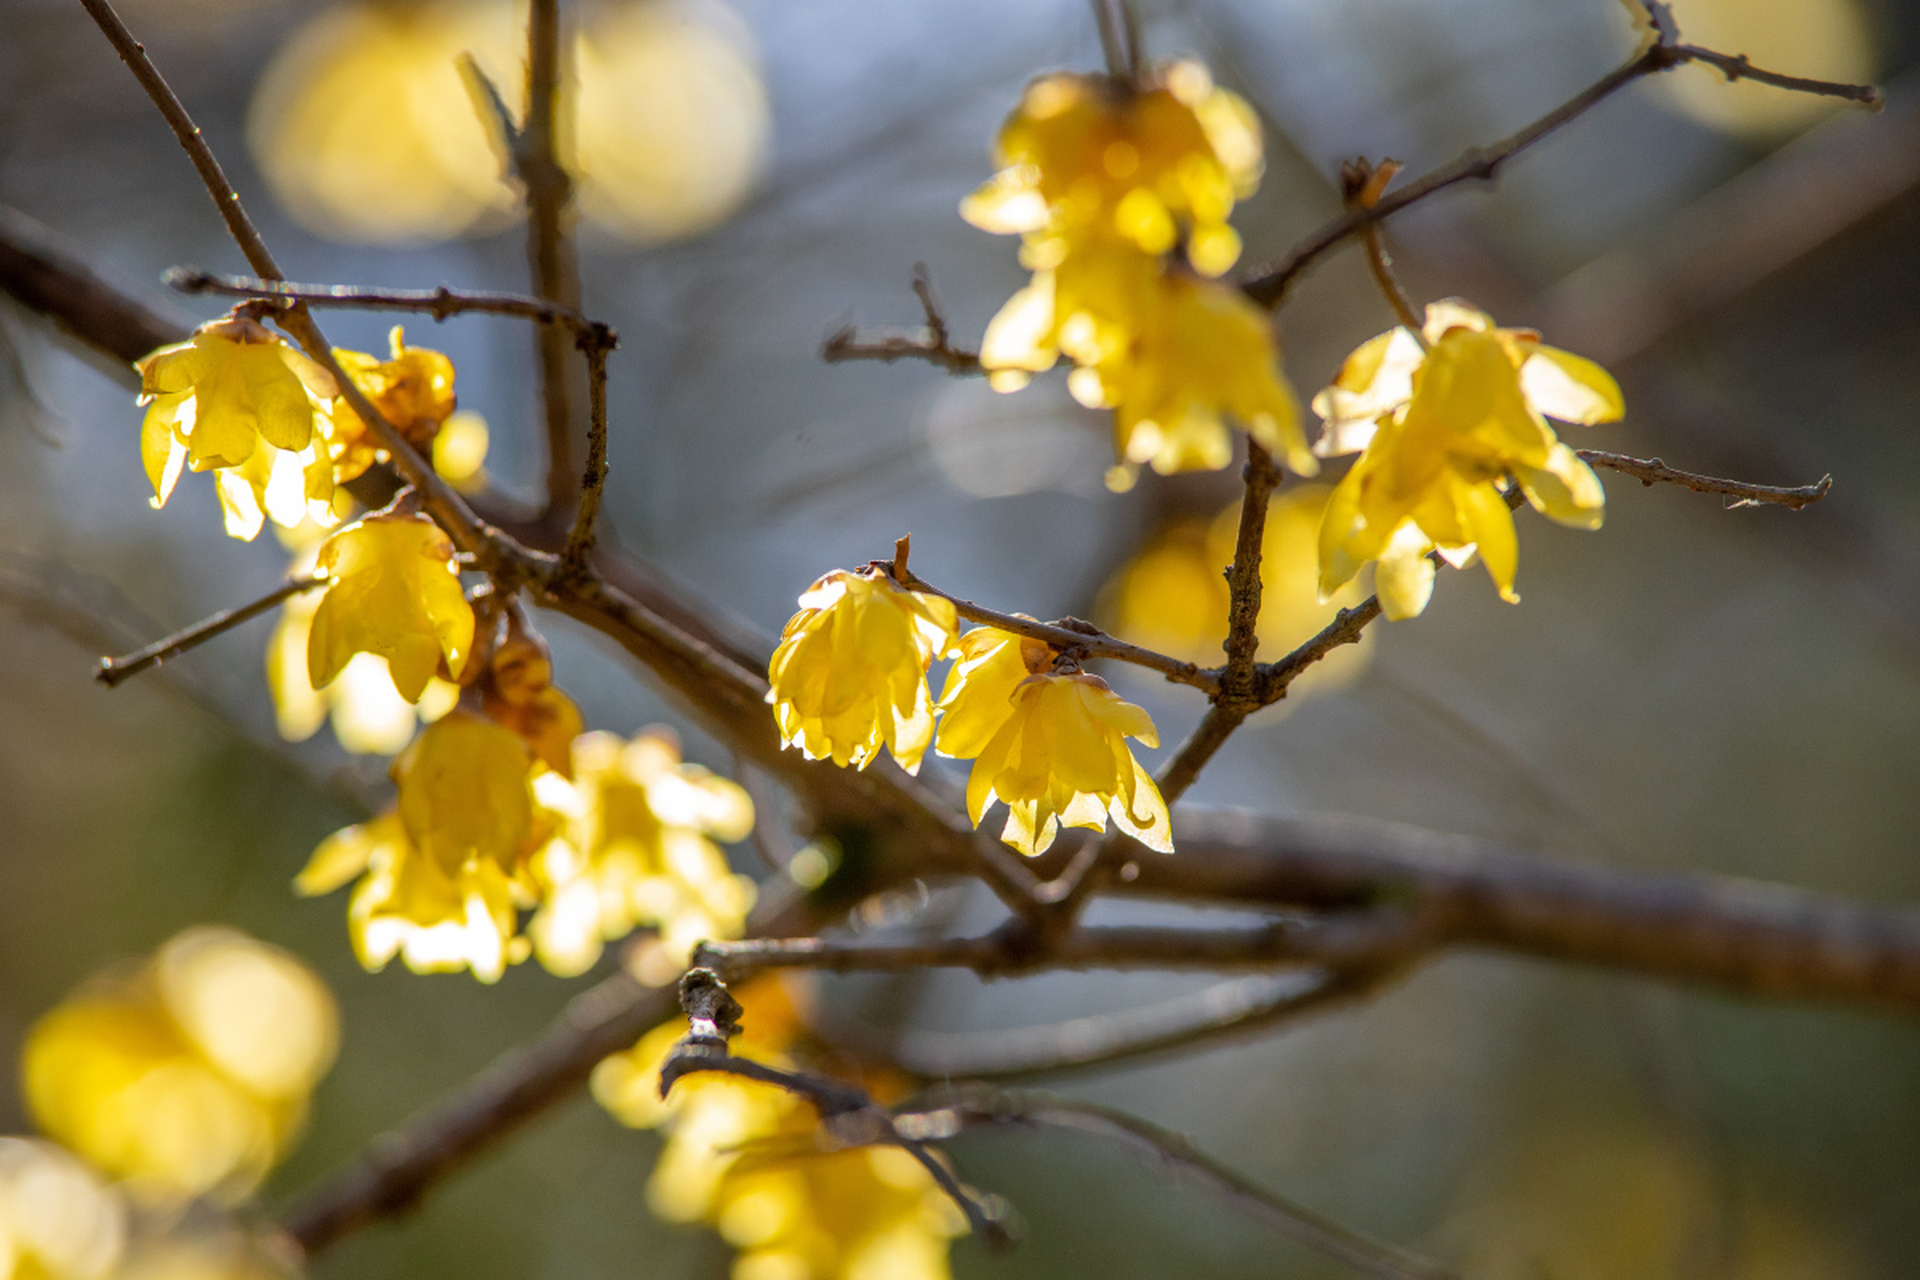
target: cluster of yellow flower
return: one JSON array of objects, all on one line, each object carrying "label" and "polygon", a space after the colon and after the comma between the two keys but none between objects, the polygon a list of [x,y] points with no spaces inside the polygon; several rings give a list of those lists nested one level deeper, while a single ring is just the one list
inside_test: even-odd
[{"label": "cluster of yellow flower", "polygon": [[[1222,414],[1230,414],[1258,441],[1304,475],[1315,470],[1267,317],[1234,287],[1213,281],[1240,256],[1241,240],[1226,220],[1235,202],[1256,190],[1263,167],[1259,122],[1243,99],[1215,86],[1199,62],[1182,61],[1153,68],[1136,84],[1108,75],[1057,73],[1035,80],[1000,133],[996,153],[1002,171],[962,203],[961,216],[986,231],[1023,236],[1022,262],[1035,274],[988,325],[980,357],[996,389],[1015,390],[1065,355],[1076,364],[1068,387],[1081,404],[1115,410],[1117,464],[1107,478],[1114,489],[1130,487],[1142,463],[1161,473],[1224,467],[1232,453]],[[1167,257],[1184,246],[1185,272]]]},{"label": "cluster of yellow flower", "polygon": [[331,1065],[337,1041],[337,1011],[324,983],[293,956],[228,929],[201,927],[176,936],[147,961],[104,973],[34,1024],[25,1041],[21,1071],[28,1110],[52,1141],[0,1137],[0,1275],[61,1280],[269,1280],[293,1272],[271,1243],[251,1236],[223,1214],[243,1204],[298,1137],[313,1088]]},{"label": "cluster of yellow flower", "polygon": [[[145,413],[141,449],[158,508],[169,498],[182,469],[214,472],[228,534],[250,541],[268,519],[289,530],[309,519],[325,527],[336,524],[335,491],[384,456],[357,415],[345,403],[331,374],[266,328],[245,303],[225,317],[202,326],[188,341],[159,349],[138,361]],[[406,348],[401,328],[391,333],[392,358],[386,362],[360,352],[336,351],[341,367],[416,449],[428,450],[455,407],[452,365],[442,353]]]},{"label": "cluster of yellow flower", "polygon": [[[964,1218],[923,1166],[899,1148],[880,1146],[827,1147],[812,1105],[773,1086],[717,1074],[696,1074],[678,1081],[665,1101],[659,1097],[659,1069],[684,1027],[679,1024],[659,1027],[633,1049],[602,1061],[591,1078],[594,1095],[619,1121],[637,1128],[663,1128],[667,1140],[648,1187],[650,1206],[665,1221],[710,1223],[738,1253],[733,1266],[735,1280],[788,1277],[798,1280],[949,1280],[948,1241],[967,1232]],[[770,1065],[789,1067],[802,1028],[786,986],[777,976],[751,982],[738,993],[751,1015],[732,1051]],[[889,1080],[861,1081],[876,1097],[888,1094]]]},{"label": "cluster of yellow flower", "polygon": [[[884,746],[907,771],[916,773],[930,745],[946,756],[975,760],[968,784],[968,811],[977,826],[996,798],[1009,808],[1002,839],[1030,856],[1049,848],[1061,824],[1103,830],[1108,819],[1149,847],[1171,852],[1170,823],[1159,790],[1125,744],[1129,737],[1157,747],[1157,733],[1147,713],[1041,642],[985,626],[960,635],[951,601],[899,585],[884,568],[873,565],[860,571],[831,571],[803,593],[769,665],[769,696],[785,743],[810,757],[865,768]],[[937,705],[925,678],[934,659],[957,656]]]},{"label": "cluster of yellow flower", "polygon": [[1434,552],[1458,566],[1479,555],[1508,600],[1518,554],[1502,484],[1510,478],[1529,502],[1555,520],[1589,529],[1599,525],[1605,496],[1591,470],[1557,439],[1543,414],[1578,423],[1610,422],[1623,412],[1618,387],[1598,365],[1540,344],[1536,333],[1495,328],[1486,315],[1460,302],[1435,304],[1420,336],[1401,328],[1362,345],[1313,405],[1327,423],[1322,441],[1309,450],[1266,315],[1239,290],[1214,280],[1239,258],[1240,239],[1226,221],[1234,203],[1256,188],[1263,164],[1258,123],[1242,99],[1214,85],[1199,63],[1182,61],[1149,69],[1137,83],[1112,75],[1055,73],[1033,81],[997,139],[998,174],[962,203],[961,216],[985,231],[1023,235],[1022,262],[1035,274],[987,326],[980,359],[996,389],[1014,391],[1067,355],[1075,365],[1067,387],[1083,405],[1113,409],[1118,463],[1108,474],[1110,487],[1129,488],[1143,463],[1162,473],[1225,467],[1233,453],[1223,413],[1301,476],[1317,473],[1317,457],[1362,452],[1327,508],[1319,539],[1321,593],[1330,597],[1368,562],[1380,562],[1379,592],[1390,619],[1419,613],[1431,592]]},{"label": "cluster of yellow flower", "polygon": [[[506,966],[535,954],[551,972],[569,976],[590,968],[604,944],[646,925],[659,931],[643,975],[670,982],[700,939],[738,937],[753,899],[752,881],[732,873],[714,841],[743,839],[754,823],[753,806],[740,786],[680,760],[677,744],[665,731],[646,731],[627,742],[606,733],[586,733],[575,705],[554,684],[547,648],[515,609],[496,609],[485,595],[477,611],[462,600],[477,652],[442,668],[461,685],[458,706],[425,728],[392,765],[398,791],[396,807],[367,823],[346,828],[324,841],[295,883],[301,893],[323,894],[358,878],[348,911],[360,961],[376,970],[399,954],[415,972],[469,969],[484,982],[498,980]],[[367,607],[354,618],[397,616],[397,605]],[[414,638],[431,633],[434,620],[422,616],[411,623]],[[473,632],[475,613],[486,623]],[[522,912],[534,912],[522,931]]]}]

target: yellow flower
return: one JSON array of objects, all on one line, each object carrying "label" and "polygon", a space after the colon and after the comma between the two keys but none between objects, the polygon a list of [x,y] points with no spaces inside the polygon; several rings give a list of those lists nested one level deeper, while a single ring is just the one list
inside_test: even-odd
[{"label": "yellow flower", "polygon": [[[666,1221],[711,1223],[738,1252],[733,1269],[735,1280],[764,1276],[803,1276],[818,1280],[949,1280],[948,1241],[965,1233],[965,1220],[918,1162],[894,1146],[827,1146],[812,1105],[776,1087],[727,1076],[694,1074],[679,1081],[666,1101],[658,1098],[658,1068],[685,1027],[676,1022],[650,1032],[634,1049],[602,1061],[591,1078],[594,1095],[619,1121],[637,1127],[665,1126],[668,1135],[647,1190],[651,1209]],[[779,983],[761,980],[738,992],[749,1013],[733,1052],[784,1067],[797,1025]]]},{"label": "yellow flower", "polygon": [[536,856],[536,875],[543,887],[543,904],[528,928],[541,963],[562,977],[584,972],[598,960],[604,942],[622,938],[639,926],[658,930],[660,944],[642,955],[650,974],[668,982],[680,976],[692,947],[701,940],[739,938],[754,897],[753,881],[733,873],[715,842],[745,839],[754,822],[753,802],[739,785],[681,761],[677,742],[665,730],[649,730],[626,742],[608,733],[586,733],[572,741],[572,786],[555,774],[544,774],[533,783],[544,804],[563,817],[559,831]]},{"label": "yellow flower", "polygon": [[332,578],[312,620],[307,649],[309,682],[316,690],[333,682],[356,653],[374,653],[386,658],[395,688],[410,702],[418,702],[428,682],[443,665],[456,679],[464,667],[474,634],[474,614],[461,589],[450,539],[426,516],[375,514],[338,531],[321,546],[316,566]]},{"label": "yellow flower", "polygon": [[1531,506],[1564,525],[1597,529],[1604,515],[1604,491],[1590,467],[1556,436],[1545,417],[1581,424],[1614,421],[1624,412],[1619,386],[1598,364],[1542,344],[1532,331],[1496,328],[1488,315],[1453,300],[1428,307],[1424,333],[1427,351],[1403,328],[1381,335],[1356,350],[1313,405],[1328,423],[1322,453],[1363,451],[1329,503],[1320,534],[1321,592],[1330,595],[1369,561],[1378,561],[1377,590],[1388,618],[1408,618],[1423,611],[1433,588],[1432,550],[1459,566],[1478,553],[1503,598],[1516,602],[1517,537],[1501,483],[1511,477]]},{"label": "yellow flower", "polygon": [[1151,69],[1148,83],[1136,89],[1101,74],[1054,73],[1034,81],[1003,128],[995,152],[1003,170],[961,204],[962,217],[986,231],[1029,235],[1031,254],[1057,259],[1070,251],[1066,244],[1088,237],[1116,235],[1144,254],[1158,256],[1174,248],[1185,225],[1189,260],[1198,271],[1217,277],[1237,260],[1241,240],[1226,222],[1234,203],[1256,189],[1263,165],[1258,120],[1243,99],[1213,86],[1206,69],[1197,62],[1183,61]]},{"label": "yellow flower", "polygon": [[235,314],[203,326],[188,341],[156,350],[135,364],[143,379],[139,402],[148,406],[142,430],[142,455],[158,508],[166,503],[182,469],[216,470],[229,534],[249,539],[259,532],[264,514],[290,528],[308,515],[331,524],[332,474],[324,442],[325,406],[337,389],[328,373],[249,316]]},{"label": "yellow flower", "polygon": [[195,928],[168,942],[152,960],[130,972],[109,973],[41,1019],[28,1034],[21,1073],[29,1107],[46,1133],[139,1192],[169,1201],[208,1194],[232,1203],[245,1197],[288,1150],[303,1121],[310,1092],[333,1061],[338,1019],[331,996],[319,979],[293,956],[228,929]]},{"label": "yellow flower", "polygon": [[[317,690],[311,685],[306,650],[313,617],[320,606],[322,592],[313,589],[287,599],[266,650],[267,677],[281,737],[293,742],[310,738],[330,716],[335,737],[348,752],[395,756],[412,740],[418,721],[431,722],[451,710],[459,695],[459,686],[435,677],[429,680],[417,707],[399,694],[383,656],[365,652],[355,654],[332,682]],[[317,544],[297,554],[289,568],[289,577],[312,575]]]},{"label": "yellow flower", "polygon": [[[397,325],[389,332],[391,359],[383,361],[362,352],[339,350],[335,353],[339,363],[382,416],[418,451],[431,454],[438,433],[455,410],[454,367],[446,356],[434,350],[405,347],[403,328]],[[364,473],[374,462],[386,460],[386,452],[343,398],[334,404],[331,411],[330,453],[336,482],[344,483]]]},{"label": "yellow flower", "polygon": [[[1103,587],[1096,616],[1109,633],[1195,663],[1217,665],[1223,660],[1229,601],[1223,570],[1233,559],[1240,509],[1237,501],[1209,520],[1181,519],[1157,532],[1142,550]],[[1259,660],[1272,661],[1290,652],[1332,622],[1337,610],[1358,605],[1367,593],[1357,577],[1324,602],[1319,599],[1318,533],[1332,487],[1312,483],[1288,485],[1271,500],[1262,546],[1262,604],[1257,627]],[[1357,644],[1338,647],[1289,686],[1289,701],[1302,694],[1335,689],[1350,683],[1369,663],[1375,633],[1368,630]]]},{"label": "yellow flower", "polygon": [[1230,413],[1252,438],[1299,475],[1313,475],[1319,466],[1306,444],[1293,391],[1280,371],[1278,349],[1268,316],[1239,291],[1224,285],[1167,275],[1159,280],[1154,298],[1136,319],[1132,342],[1127,349],[1099,362],[1086,362],[1069,378],[1069,389],[1087,407],[1114,407],[1118,469],[1109,478],[1110,487],[1129,488],[1136,466],[1146,462],[1159,474],[1224,468],[1232,458],[1232,447],[1222,416]]},{"label": "yellow flower", "polygon": [[865,768],[884,745],[907,771],[916,773],[934,732],[932,701],[924,676],[933,659],[951,651],[957,624],[953,605],[945,599],[904,589],[878,568],[853,571],[836,570],[821,577],[798,599],[802,609],[789,620],[769,665],[769,694],[785,746],[798,746],[809,759],[832,758],[836,764]]},{"label": "yellow flower", "polygon": [[470,969],[481,982],[497,982],[507,966],[528,955],[528,943],[516,936],[519,895],[506,873],[494,862],[475,859],[449,870],[416,848],[396,812],[390,811],[366,823],[346,828],[324,840],[294,883],[296,891],[305,896],[327,893],[361,876],[348,905],[349,930],[359,962],[370,971],[379,971],[397,954],[416,974]]},{"label": "yellow flower", "polygon": [[1132,737],[1157,747],[1157,733],[1146,711],[1117,697],[1103,680],[1081,672],[1052,674],[1052,653],[1044,646],[993,628],[980,627],[961,637],[961,655],[948,675],[940,704],[939,752],[946,756],[975,759],[967,789],[968,814],[977,826],[995,799],[1006,802],[1009,813],[1001,838],[1030,857],[1050,847],[1061,823],[1103,831],[1110,815],[1120,829],[1151,848],[1171,853],[1170,820],[1156,784],[1134,758],[1124,739]]},{"label": "yellow flower", "polygon": [[519,910],[535,901],[527,860],[553,819],[536,808],[530,777],[534,765],[527,743],[510,730],[467,711],[455,710],[426,728],[393,767],[399,783],[397,808],[367,823],[339,831],[322,843],[294,883],[302,895],[325,894],[360,876],[349,906],[349,928],[362,965],[378,971],[398,953],[415,973],[471,969],[479,980],[491,982],[529,954],[529,943],[519,936]]},{"label": "yellow flower", "polygon": [[127,1207],[119,1194],[83,1163],[53,1144],[25,1138],[0,1137],[0,1275],[25,1280],[105,1280],[118,1275],[127,1229]]}]

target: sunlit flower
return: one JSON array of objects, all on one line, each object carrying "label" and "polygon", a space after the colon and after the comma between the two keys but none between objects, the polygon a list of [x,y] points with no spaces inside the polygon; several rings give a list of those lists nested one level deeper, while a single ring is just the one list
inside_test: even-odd
[{"label": "sunlit flower", "polygon": [[769,666],[769,695],[785,745],[799,747],[809,759],[832,758],[836,764],[865,768],[884,745],[907,771],[916,772],[934,733],[932,701],[924,676],[933,659],[950,652],[957,621],[951,601],[900,587],[880,569],[870,568],[857,571],[833,571],[820,578],[798,599],[802,609],[789,620]]},{"label": "sunlit flower", "polygon": [[1155,783],[1132,756],[1126,737],[1157,747],[1157,732],[1146,711],[1119,698],[1101,678],[1076,671],[1054,674],[1052,652],[1045,646],[993,628],[980,627],[961,637],[961,655],[948,675],[939,706],[941,714],[938,748],[943,755],[976,760],[967,787],[967,812],[977,826],[995,799],[1006,802],[1009,815],[1001,838],[1030,857],[1050,848],[1061,824],[1104,831],[1109,817],[1124,831],[1152,849],[1172,852],[1168,811]]},{"label": "sunlit flower", "polygon": [[[431,453],[439,431],[455,410],[454,366],[442,352],[405,346],[403,327],[395,326],[389,334],[391,358],[385,361],[365,353],[337,349],[335,355],[343,369],[378,411],[418,452]],[[330,454],[337,484],[357,478],[376,462],[385,460],[385,450],[343,397],[331,407]]]},{"label": "sunlit flower", "polygon": [[565,977],[585,971],[598,959],[604,944],[644,926],[659,931],[659,946],[648,952],[664,982],[677,978],[696,942],[740,937],[755,894],[752,880],[732,872],[715,841],[737,841],[746,837],[754,822],[753,804],[741,786],[681,760],[677,743],[667,732],[653,729],[626,741],[607,733],[587,733],[572,741],[572,786],[553,774],[542,775],[533,785],[545,804],[563,817],[558,833],[536,855],[535,872],[543,887],[543,905],[528,926],[539,958],[548,969]]},{"label": "sunlit flower", "polygon": [[314,615],[306,645],[310,686],[321,689],[339,676],[356,653],[374,653],[386,659],[396,690],[410,702],[417,702],[430,679],[443,667],[456,678],[463,668],[474,637],[474,614],[460,586],[451,540],[424,515],[375,514],[338,531],[321,546],[316,567],[332,578]]},{"label": "sunlit flower", "polygon": [[[1227,631],[1229,596],[1223,572],[1233,559],[1241,507],[1237,501],[1209,520],[1185,519],[1161,529],[1103,588],[1096,617],[1110,634],[1204,666],[1221,664]],[[1326,484],[1288,484],[1272,496],[1263,538],[1261,565],[1262,597],[1257,629],[1259,660],[1273,661],[1290,652],[1332,622],[1338,610],[1360,604],[1367,593],[1358,577],[1323,602],[1319,598],[1318,532],[1332,488]],[[1375,632],[1368,630],[1357,644],[1339,646],[1289,685],[1289,697],[1343,687],[1368,666]]]},{"label": "sunlit flower", "polygon": [[1085,406],[1114,408],[1118,467],[1108,484],[1121,489],[1131,484],[1133,469],[1144,462],[1160,474],[1224,468],[1232,458],[1232,444],[1222,417],[1230,413],[1254,440],[1300,475],[1314,475],[1318,465],[1304,438],[1294,393],[1280,371],[1278,349],[1268,316],[1234,287],[1169,274],[1159,279],[1152,299],[1135,318],[1130,345],[1099,360],[1085,361],[1069,379],[1069,389]]},{"label": "sunlit flower", "polygon": [[[429,680],[417,707],[398,693],[384,657],[365,652],[355,654],[331,683],[316,691],[310,681],[306,647],[313,617],[320,605],[321,593],[316,588],[287,598],[265,652],[268,686],[274,702],[278,731],[288,741],[302,741],[312,736],[330,718],[337,741],[351,753],[397,755],[413,737],[418,721],[431,722],[451,709],[460,692],[457,685],[436,677]],[[312,575],[318,542],[298,552],[289,568],[289,577]]]},{"label": "sunlit flower", "polygon": [[519,911],[536,902],[527,861],[554,819],[537,808],[530,780],[534,764],[527,742],[508,729],[465,710],[455,710],[427,727],[393,765],[398,787],[397,808],[368,822],[341,830],[321,843],[294,884],[303,895],[324,894],[360,878],[349,903],[349,927],[360,963],[377,971],[398,954],[414,972],[470,970],[489,983],[529,954],[529,943],[519,936]]},{"label": "sunlit flower", "polygon": [[288,528],[309,517],[331,524],[333,480],[324,442],[325,406],[337,389],[328,373],[249,316],[237,313],[201,327],[188,341],[159,349],[136,363],[142,379],[140,402],[148,406],[142,429],[142,456],[158,507],[166,502],[183,468],[214,471],[229,534],[249,539],[257,534],[266,515]]},{"label": "sunlit flower", "polygon": [[1517,539],[1502,483],[1510,478],[1533,507],[1560,523],[1596,529],[1604,516],[1604,491],[1590,467],[1557,437],[1545,417],[1582,425],[1617,420],[1624,410],[1614,379],[1592,361],[1543,345],[1532,331],[1495,328],[1489,316],[1463,303],[1452,301],[1429,306],[1423,335],[1427,350],[1404,328],[1381,335],[1358,348],[1313,405],[1328,423],[1320,448],[1328,454],[1364,450],[1329,502],[1320,533],[1321,591],[1327,595],[1352,579],[1365,563],[1378,560],[1376,584],[1385,614],[1395,620],[1420,614],[1430,597],[1434,576],[1431,551],[1462,565],[1477,552],[1504,599],[1516,601]]},{"label": "sunlit flower", "polygon": [[[728,1076],[697,1074],[680,1079],[664,1102],[658,1098],[658,1068],[685,1028],[677,1022],[651,1032],[634,1049],[602,1061],[593,1075],[593,1093],[618,1119],[636,1127],[665,1127],[667,1138],[647,1191],[652,1211],[670,1222],[709,1222],[736,1251],[734,1280],[790,1276],[826,1280],[948,1280],[948,1241],[966,1232],[965,1220],[921,1165],[897,1146],[835,1146],[825,1138],[812,1105],[781,1089]],[[778,984],[759,980],[738,992],[748,1012],[733,1052],[775,1065],[788,1065],[795,1019]]]},{"label": "sunlit flower", "polygon": [[1147,84],[1135,88],[1102,74],[1055,73],[1033,81],[1001,132],[995,152],[1002,171],[962,203],[962,216],[985,231],[1029,235],[1029,267],[1055,266],[1080,238],[1116,235],[1143,254],[1159,256],[1174,248],[1185,229],[1189,259],[1198,271],[1217,277],[1240,255],[1240,238],[1226,222],[1235,201],[1256,189],[1263,166],[1258,118],[1241,98],[1215,87],[1203,65],[1189,60],[1151,68]]},{"label": "sunlit flower", "polygon": [[176,937],[139,968],[107,974],[41,1019],[28,1035],[21,1074],[29,1108],[45,1132],[143,1194],[168,1200],[203,1195],[234,1201],[246,1196],[288,1149],[302,1124],[311,1090],[333,1061],[338,1022],[331,996],[317,977],[293,956],[228,929],[196,928]]},{"label": "sunlit flower", "polygon": [[22,1280],[105,1280],[116,1273],[127,1229],[127,1209],[120,1195],[82,1162],[53,1144],[24,1138],[0,1137],[0,1276]]}]

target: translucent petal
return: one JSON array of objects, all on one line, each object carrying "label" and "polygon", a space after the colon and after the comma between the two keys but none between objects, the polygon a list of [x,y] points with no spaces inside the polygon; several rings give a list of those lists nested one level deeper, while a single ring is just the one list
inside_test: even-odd
[{"label": "translucent petal", "polygon": [[1521,385],[1529,404],[1536,412],[1562,421],[1583,425],[1616,421],[1624,415],[1624,398],[1616,381],[1604,368],[1590,360],[1546,345],[1528,344],[1530,352],[1520,370]]},{"label": "translucent petal", "polygon": [[1436,567],[1427,556],[1433,544],[1409,521],[1402,526],[1379,557],[1375,578],[1375,586],[1385,615],[1389,620],[1398,621],[1419,615],[1428,604],[1434,585]]},{"label": "translucent petal", "polygon": [[1592,530],[1601,527],[1604,518],[1605,494],[1603,486],[1591,467],[1564,443],[1557,443],[1549,456],[1548,466],[1541,468],[1515,466],[1514,474],[1530,504],[1555,521],[1572,527]]}]

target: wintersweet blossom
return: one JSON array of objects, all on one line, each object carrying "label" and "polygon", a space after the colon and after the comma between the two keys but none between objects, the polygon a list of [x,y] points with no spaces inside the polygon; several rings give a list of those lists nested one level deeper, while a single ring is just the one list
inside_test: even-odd
[{"label": "wintersweet blossom", "polygon": [[[442,427],[456,410],[455,368],[445,354],[427,349],[406,347],[403,328],[397,325],[389,332],[390,359],[384,361],[364,352],[336,350],[338,363],[377,410],[419,452],[430,453]],[[330,454],[336,482],[344,483],[355,478],[385,456],[385,450],[343,398],[331,406]]]},{"label": "wintersweet blossom", "polygon": [[[685,1028],[677,1022],[653,1030],[631,1050],[600,1062],[591,1079],[594,1096],[623,1124],[663,1128],[667,1139],[647,1188],[651,1209],[668,1221],[710,1223],[737,1252],[732,1275],[738,1278],[802,1276],[817,1280],[950,1280],[949,1241],[966,1233],[966,1221],[924,1167],[897,1146],[844,1146],[824,1140],[815,1108],[792,1093],[765,1084],[717,1074],[694,1074],[681,1078],[664,1101],[658,1094],[659,1068]],[[737,993],[748,1012],[733,1052],[765,1063],[789,1067],[801,1026],[779,978],[750,982]],[[889,1081],[867,1080],[869,1090],[885,1095]]]},{"label": "wintersweet blossom", "polygon": [[977,826],[995,799],[1005,802],[1009,813],[1001,838],[1030,857],[1050,848],[1061,824],[1104,830],[1110,816],[1120,829],[1154,850],[1172,852],[1169,814],[1155,782],[1132,756],[1127,737],[1157,747],[1157,732],[1146,711],[1117,697],[1103,679],[1074,670],[1056,672],[1052,651],[1043,645],[991,627],[969,630],[942,692],[939,753],[975,761],[967,786],[967,812]]},{"label": "wintersweet blossom", "polygon": [[128,1229],[128,1207],[121,1195],[84,1162],[52,1143],[19,1137],[0,1137],[0,1275],[21,1280],[107,1280],[118,1275]]},{"label": "wintersweet blossom", "polygon": [[1029,267],[1055,265],[1080,238],[1116,235],[1146,255],[1162,255],[1176,246],[1185,230],[1188,256],[1196,270],[1216,277],[1239,257],[1240,239],[1226,221],[1236,200],[1254,192],[1262,171],[1262,147],[1257,117],[1242,99],[1215,86],[1203,65],[1185,60],[1148,69],[1146,83],[1135,87],[1101,74],[1054,73],[1033,81],[1001,131],[995,153],[1002,170],[961,204],[962,217],[985,231],[1028,236]]},{"label": "wintersweet blossom", "polygon": [[474,640],[474,613],[464,596],[453,560],[454,547],[444,532],[424,515],[373,514],[333,534],[319,549],[316,568],[332,577],[312,620],[306,647],[310,685],[317,690],[333,682],[358,652],[384,656],[397,691],[410,702],[418,702],[430,679],[441,669],[458,678]]},{"label": "wintersweet blossom", "polygon": [[309,517],[332,524],[333,471],[325,440],[326,406],[338,389],[329,373],[248,315],[238,312],[200,327],[189,340],[154,351],[136,363],[142,381],[139,401],[147,406],[141,443],[144,466],[154,490],[153,506],[164,506],[183,468],[214,472],[229,535],[251,540],[267,517],[288,528]]},{"label": "wintersweet blossom", "polygon": [[1335,381],[1313,400],[1327,427],[1318,449],[1325,454],[1362,453],[1329,502],[1320,530],[1321,592],[1327,596],[1377,560],[1376,585],[1385,615],[1396,620],[1420,614],[1432,593],[1434,551],[1458,566],[1478,553],[1504,600],[1516,601],[1517,538],[1502,483],[1510,478],[1533,507],[1558,522],[1577,528],[1598,528],[1604,515],[1604,490],[1589,466],[1558,438],[1546,418],[1582,425],[1618,420],[1624,408],[1615,379],[1593,361],[1544,345],[1533,331],[1497,328],[1486,314],[1460,301],[1429,305],[1421,339],[1402,327],[1371,340],[1349,356]]},{"label": "wintersweet blossom", "polygon": [[598,960],[604,944],[647,926],[658,931],[658,946],[643,952],[642,961],[666,983],[680,976],[693,946],[701,940],[739,938],[755,896],[753,881],[732,872],[715,841],[738,841],[752,830],[755,809],[743,787],[681,760],[677,741],[666,730],[648,730],[628,741],[604,732],[586,733],[572,741],[571,785],[553,772],[535,778],[536,795],[561,818],[555,834],[535,856],[534,871],[542,886],[542,906],[527,928],[542,965],[563,977],[584,972]]},{"label": "wintersweet blossom", "polygon": [[864,769],[884,745],[906,770],[916,773],[934,734],[933,702],[924,677],[933,660],[951,651],[958,621],[951,601],[901,587],[881,569],[871,567],[856,571],[835,570],[821,577],[798,599],[802,609],[788,621],[770,664],[768,701],[772,703],[784,744],[800,748],[809,759],[825,758]]},{"label": "wintersweet blossom", "polygon": [[29,1108],[43,1130],[98,1168],[126,1181],[139,1197],[171,1202],[208,1195],[232,1203],[244,1198],[289,1149],[301,1126],[311,1092],[334,1058],[338,1018],[331,995],[319,978],[290,954],[229,929],[201,927],[182,932],[145,963],[103,974],[34,1024],[23,1051],[22,1080]]}]

